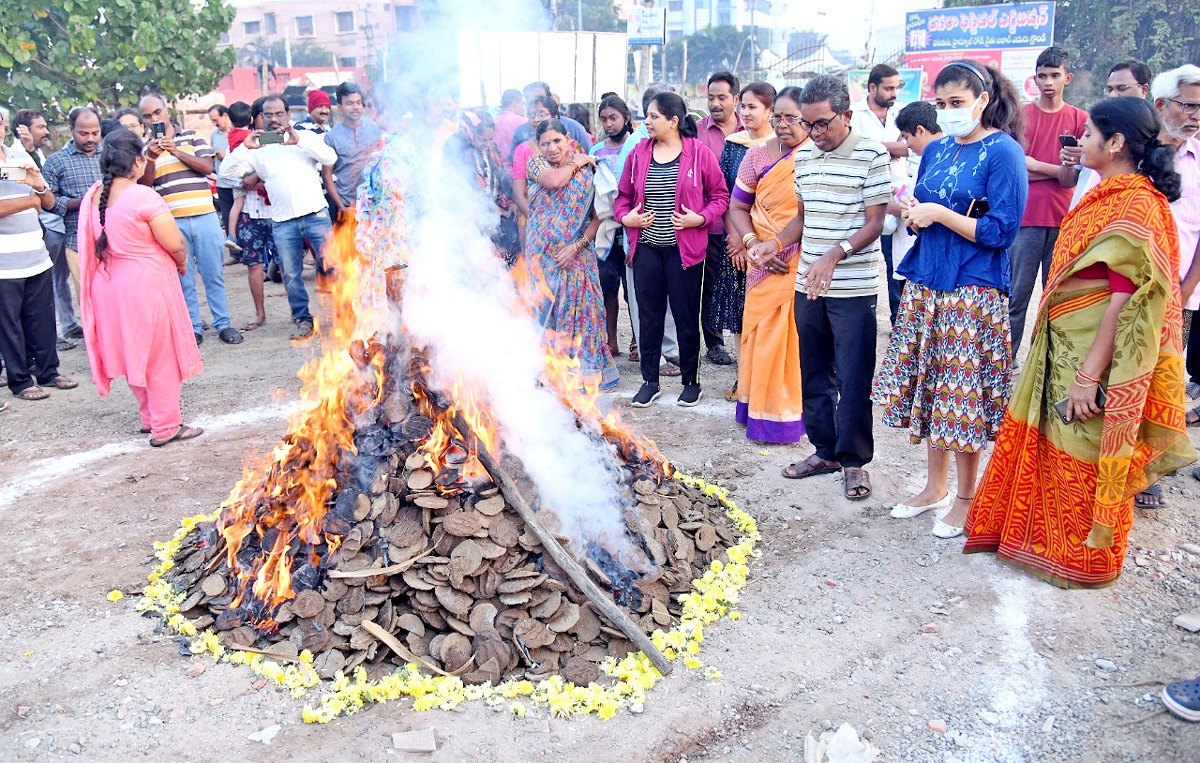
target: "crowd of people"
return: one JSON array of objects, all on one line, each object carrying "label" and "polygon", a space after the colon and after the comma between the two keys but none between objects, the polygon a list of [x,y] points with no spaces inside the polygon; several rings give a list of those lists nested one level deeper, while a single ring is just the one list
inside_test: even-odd
[{"label": "crowd of people", "polygon": [[[790,480],[840,472],[849,501],[872,497],[873,407],[926,451],[925,486],[913,496],[897,496],[890,516],[907,520],[933,512],[935,537],[965,537],[965,552],[991,552],[1061,587],[1100,587],[1119,578],[1135,508],[1165,509],[1157,481],[1196,460],[1186,429],[1200,419],[1200,343],[1190,329],[1200,317],[1200,68],[1189,64],[1155,75],[1141,61],[1119,61],[1108,74],[1106,97],[1085,112],[1064,100],[1072,79],[1069,53],[1053,45],[1036,60],[1037,100],[1026,104],[998,68],[970,59],[949,62],[933,81],[934,101],[897,106],[901,75],[885,64],[870,71],[866,99],[852,104],[845,80],[827,74],[783,90],[716,71],[707,80],[708,115],[698,120],[670,87],[654,85],[642,92],[640,124],[622,96],[606,93],[595,112],[601,129],[593,136],[589,109],[562,105],[544,82],[504,92],[498,110],[461,109],[452,97],[433,100],[417,118],[433,148],[496,212],[490,240],[554,345],[577,360],[583,385],[603,392],[616,388],[621,293],[633,328],[629,353],[642,379],[629,405],[648,408],[663,394],[663,378],[680,377],[679,406],[695,406],[703,397],[701,362],[737,366],[732,415],[753,442],[796,443],[806,434],[815,451],[782,472]],[[24,109],[12,121],[0,187],[0,350],[12,394],[31,401],[77,384],[59,373],[57,353],[85,340],[96,388],[106,395],[114,378],[125,375],[155,447],[201,434],[181,421],[181,382],[202,369],[198,348],[208,327],[230,345],[267,321],[262,282],[277,268],[300,340],[314,333],[303,262],[313,253],[318,283],[337,276],[320,257],[334,221],[354,222],[357,187],[385,132],[366,114],[363,91],[347,82],[331,98],[322,90],[308,93],[308,118],[294,125],[282,96],[212,108],[212,141],[179,126],[158,94],[106,116],[86,106],[69,113],[70,143],[53,152],[44,116]],[[235,330],[222,278],[225,253],[246,265],[256,318]],[[1040,272],[1042,294],[1022,368],[1015,360]],[[887,298],[891,333],[877,368],[877,303]],[[1200,715],[1186,687],[1167,690],[1173,711]],[[211,326],[201,318],[194,273],[203,280]],[[981,456],[993,442],[994,454],[980,477]]]}]

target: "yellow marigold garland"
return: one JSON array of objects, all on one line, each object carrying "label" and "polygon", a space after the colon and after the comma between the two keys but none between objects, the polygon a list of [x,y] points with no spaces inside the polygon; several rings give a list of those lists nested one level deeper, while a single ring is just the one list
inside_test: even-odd
[{"label": "yellow marigold garland", "polygon": [[[481,700],[494,707],[519,697],[536,706],[546,706],[553,717],[594,714],[607,720],[623,706],[640,711],[647,693],[662,677],[644,654],[638,651],[621,659],[609,658],[598,665],[603,673],[617,680],[609,686],[576,686],[556,675],[537,683],[512,679],[498,685],[466,685],[456,676],[430,676],[411,663],[376,681],[370,681],[365,670],[359,665],[349,677],[338,671],[318,706],[305,706],[301,717],[307,723],[326,723],[341,715],[354,713],[366,705],[411,696],[414,710],[453,709],[464,701]],[[724,489],[676,471],[675,479],[718,499],[741,538],[726,551],[727,562],[714,561],[693,584],[694,591],[679,596],[682,612],[679,624],[670,631],[654,630],[651,641],[672,661],[682,660],[685,668],[704,671],[706,678],[719,679],[721,672],[697,659],[703,639],[704,627],[727,615],[733,621],[741,618],[735,607],[749,573],[749,560],[761,554],[755,547],[761,538],[755,519],[733,503]],[[194,655],[210,654],[215,661],[246,665],[257,675],[289,690],[294,698],[301,698],[320,683],[310,651],[301,652],[298,663],[283,666],[261,655],[226,649],[212,629],[201,632],[178,609],[185,596],[164,579],[187,536],[201,523],[215,520],[217,512],[185,518],[171,540],[154,543],[158,566],[151,572],[136,609],[161,613],[171,631],[193,638],[189,648]],[[525,704],[511,701],[508,708],[512,716],[525,717]],[[110,594],[110,601],[121,598]]]}]

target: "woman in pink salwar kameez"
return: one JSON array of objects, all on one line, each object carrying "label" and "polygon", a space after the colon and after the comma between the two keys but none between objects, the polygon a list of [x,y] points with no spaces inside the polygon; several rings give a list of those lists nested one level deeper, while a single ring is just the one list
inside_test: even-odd
[{"label": "woman in pink salwar kameez", "polygon": [[113,379],[123,375],[138,402],[143,433],[151,433],[150,445],[157,447],[198,436],[203,430],[181,424],[180,396],[183,380],[203,370],[178,276],[186,266],[186,244],[165,202],[155,190],[137,183],[146,167],[141,140],[124,128],[107,136],[101,158],[102,181],[89,190],[81,201],[79,237],[82,324],[94,383],[101,395],[108,395]]}]

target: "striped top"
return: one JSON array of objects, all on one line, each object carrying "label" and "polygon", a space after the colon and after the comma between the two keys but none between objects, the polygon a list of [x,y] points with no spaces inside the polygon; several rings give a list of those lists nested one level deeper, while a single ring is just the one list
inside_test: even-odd
[{"label": "striped top", "polygon": [[[804,220],[796,287],[797,292],[802,289],[808,268],[820,257],[865,226],[867,206],[887,205],[891,194],[890,156],[883,144],[863,138],[856,130],[851,130],[846,140],[832,151],[823,152],[810,140],[795,151],[795,185]],[[882,256],[878,238],[865,247],[847,256],[836,265],[827,297],[855,297],[876,295],[880,285],[879,264]]]},{"label": "striped top", "polygon": [[[37,208],[30,208],[14,214],[0,216],[0,279],[5,280],[23,279],[37,275],[51,268],[51,261],[44,242]],[[18,199],[33,195],[33,191],[27,184],[11,181],[0,181],[0,200]],[[0,157],[9,158],[7,150],[0,146]]]},{"label": "striped top", "polygon": [[[155,161],[154,188],[163,198],[175,218],[191,217],[215,212],[212,193],[206,176],[190,168],[170,153],[164,152]],[[181,152],[204,158],[214,158],[214,152],[207,142],[193,130],[177,131],[173,139],[176,146]]]},{"label": "striped top", "polygon": [[676,210],[676,190],[681,157],[677,156],[673,161],[663,164],[652,160],[647,176],[645,194],[645,212],[655,212],[654,223],[648,228],[642,229],[639,242],[660,247],[670,247],[678,245],[672,221],[672,215]]}]

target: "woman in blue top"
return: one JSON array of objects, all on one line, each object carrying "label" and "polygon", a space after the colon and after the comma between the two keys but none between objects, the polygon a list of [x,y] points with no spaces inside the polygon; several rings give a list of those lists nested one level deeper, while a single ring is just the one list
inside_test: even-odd
[{"label": "woman in blue top", "polygon": [[[1014,86],[997,70],[975,61],[956,61],[944,67],[935,82],[938,123],[946,137],[926,146],[913,194],[900,201],[905,222],[918,238],[897,273],[908,279],[889,346],[874,386],[873,399],[884,408],[883,421],[889,426],[909,429],[912,444],[928,438],[928,470],[925,490],[892,508],[891,516],[905,519],[933,510],[941,514],[932,532],[943,539],[960,535],[974,492],[981,452],[999,429],[1012,384],[1008,298],[1011,276],[1009,251],[1022,221],[1027,193],[1025,154],[1018,140],[1022,111]],[[958,486],[953,494],[948,487],[950,452],[954,453]]]}]

